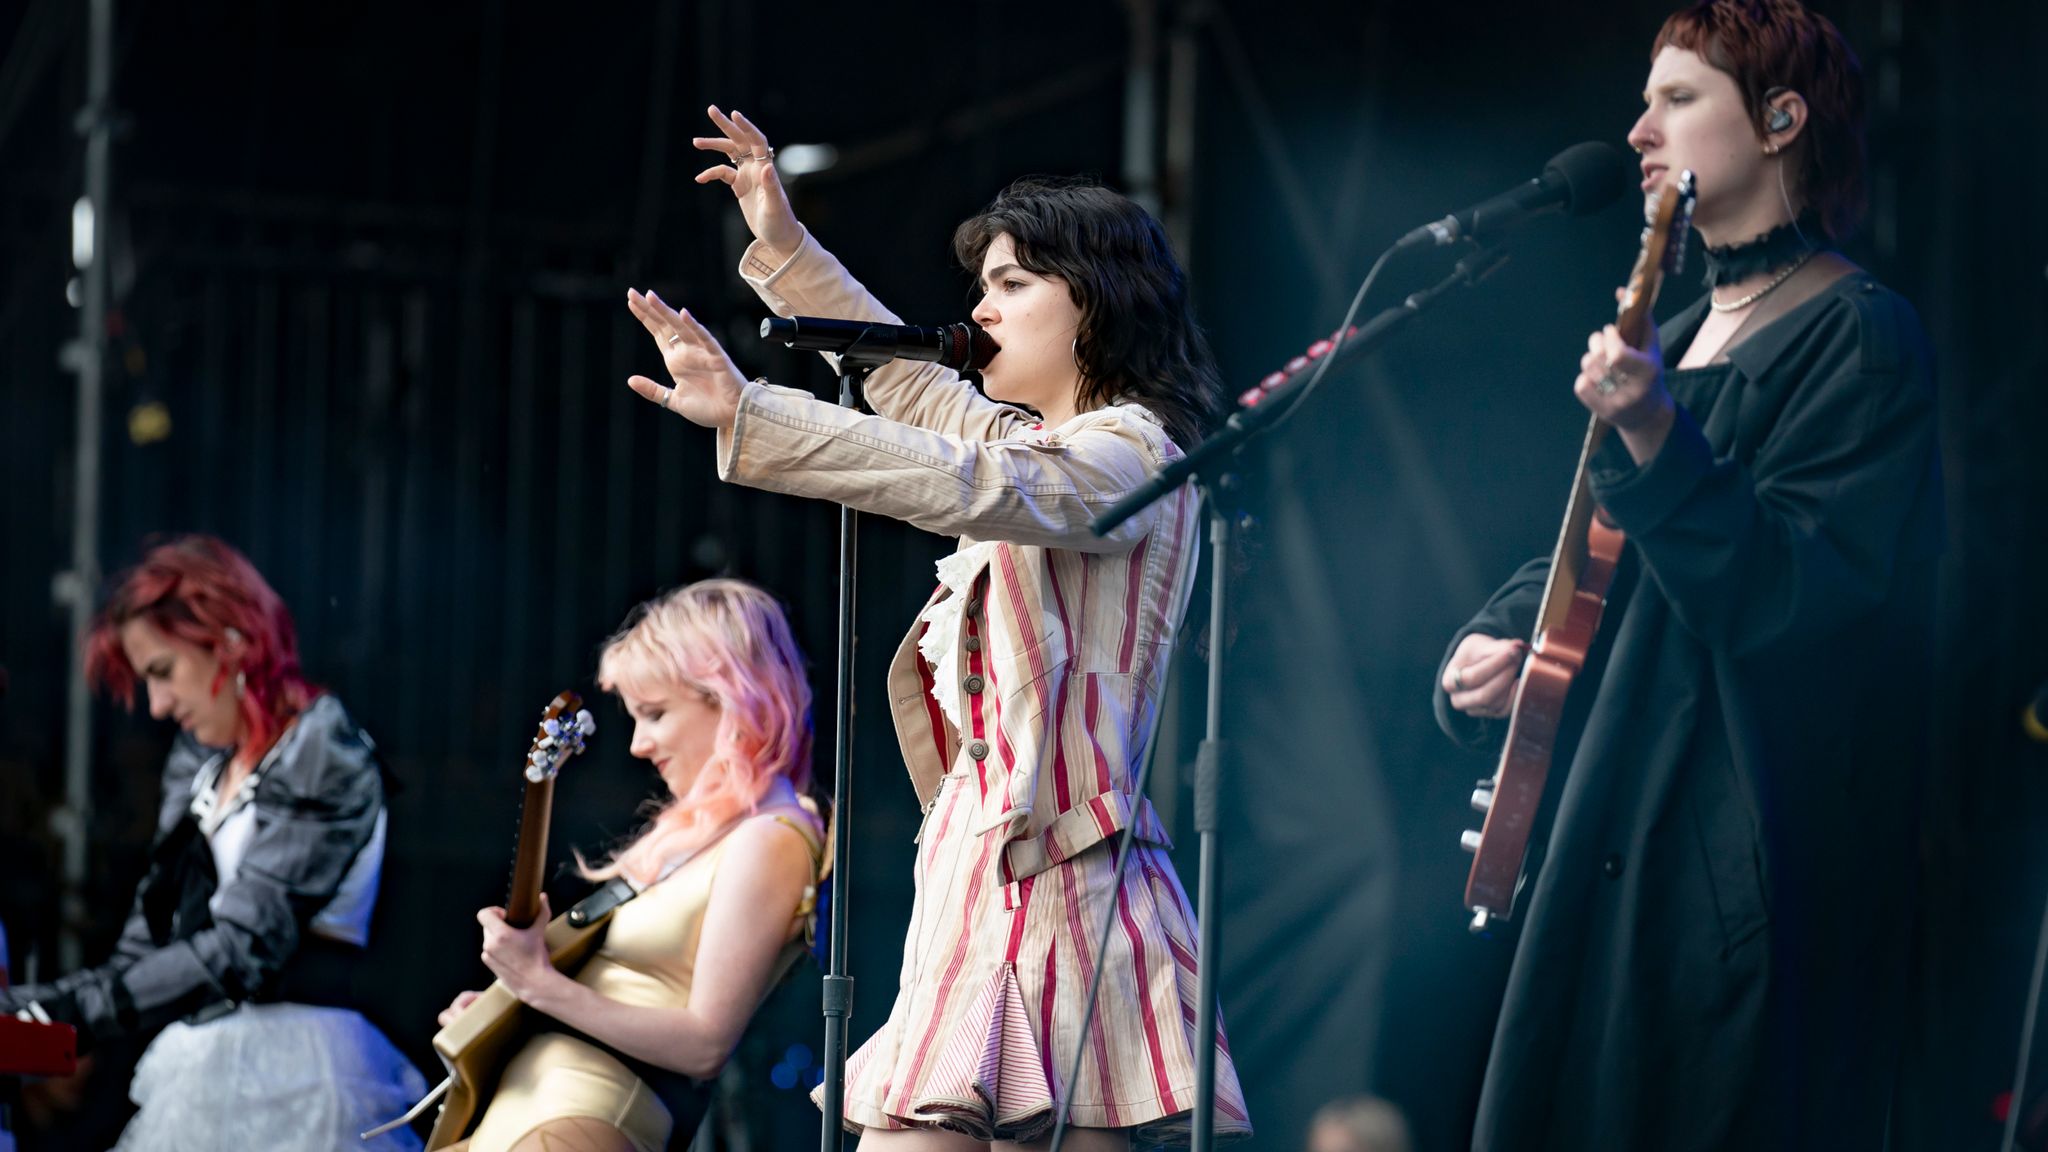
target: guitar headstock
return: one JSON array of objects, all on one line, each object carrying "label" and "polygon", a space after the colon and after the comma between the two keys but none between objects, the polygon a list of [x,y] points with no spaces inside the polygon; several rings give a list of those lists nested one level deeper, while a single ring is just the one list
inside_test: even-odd
[{"label": "guitar headstock", "polygon": [[1620,300],[1616,324],[1626,342],[1634,347],[1641,347],[1645,329],[1664,277],[1682,269],[1685,238],[1696,202],[1695,175],[1688,169],[1659,187],[1645,201],[1645,224],[1639,256]]},{"label": "guitar headstock", "polygon": [[1664,276],[1675,275],[1682,271],[1686,234],[1690,226],[1697,200],[1694,172],[1688,169],[1681,171],[1676,182],[1660,186],[1645,203],[1645,228],[1658,228],[1663,232],[1664,250],[1661,260]]},{"label": "guitar headstock", "polygon": [[557,695],[546,708],[526,758],[524,774],[529,782],[539,784],[553,778],[567,760],[585,750],[587,738],[595,733],[596,725],[591,713],[583,708],[581,698],[575,692],[564,692]]}]

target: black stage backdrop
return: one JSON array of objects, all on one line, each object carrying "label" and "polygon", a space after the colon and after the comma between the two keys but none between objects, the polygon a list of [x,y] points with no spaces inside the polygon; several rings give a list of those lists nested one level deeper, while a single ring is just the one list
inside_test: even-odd
[{"label": "black stage backdrop", "polygon": [[[708,435],[655,415],[622,382],[659,364],[622,305],[626,286],[651,287],[713,321],[746,371],[827,390],[817,362],[762,350],[751,333],[763,310],[730,271],[745,234],[726,194],[691,185],[704,103],[746,109],[781,143],[832,142],[840,163],[794,186],[803,218],[901,315],[934,323],[965,315],[969,278],[948,263],[949,228],[1014,175],[1089,171],[1122,184],[1128,143],[1167,166],[1159,182],[1228,380],[1246,386],[1331,328],[1375,252],[1412,225],[1529,177],[1561,146],[1627,131],[1663,5],[1226,3],[850,4],[662,0],[641,6],[122,4],[117,4],[114,297],[100,547],[114,570],[152,533],[211,530],[243,547],[295,609],[308,665],[376,734],[400,776],[376,956],[387,992],[376,1015],[423,1063],[436,1009],[479,978],[472,910],[501,896],[517,807],[516,766],[540,704],[561,687],[591,688],[595,648],[637,599],[721,571],[761,581],[789,602],[829,719],[836,516],[831,508],[717,484]],[[1292,424],[1244,459],[1252,533],[1229,655],[1224,1011],[1264,1148],[1293,1150],[1322,1101],[1370,1089],[1403,1106],[1425,1151],[1462,1146],[1513,937],[1471,938],[1459,906],[1467,791],[1489,762],[1453,751],[1433,730],[1426,694],[1444,639],[1516,563],[1548,548],[1583,418],[1567,389],[1585,333],[1605,320],[1635,242],[1631,207],[1529,229],[1506,268],[1326,387]],[[1994,1097],[2008,1085],[2047,870],[2038,851],[2048,758],[2018,735],[2017,707],[2048,671],[2043,515],[2048,233],[2041,216],[2048,9],[2025,1],[1955,5],[1849,0],[1828,7],[1862,52],[1872,92],[1873,214],[1849,251],[1917,303],[1940,352],[1950,524],[1936,711],[1941,733],[1916,892],[1898,894],[1898,915],[1921,917],[1913,1043],[1895,1136],[1900,1148],[1992,1148]],[[58,358],[78,323],[64,296],[80,160],[70,125],[83,91],[84,5],[35,0],[0,9],[0,480],[9,524],[0,548],[0,902],[17,978],[51,965],[58,920],[50,810],[62,797],[65,623],[50,582],[69,563],[74,389]],[[880,707],[860,715],[852,876],[856,1040],[879,1024],[894,993],[916,810]],[[722,1147],[803,1147],[815,1139],[816,981],[805,971],[771,1000],[735,1062]],[[101,704],[96,708],[89,954],[105,953],[139,871],[166,732]],[[859,683],[868,700],[946,542],[872,519],[863,525]],[[658,781],[626,756],[623,715],[605,704],[596,748],[560,789],[556,844],[602,849]],[[1156,786],[1195,882],[1185,771],[1200,727],[1200,661],[1184,658]],[[1136,14],[1154,14],[1156,121],[1126,121]],[[109,1062],[97,1108],[42,1144],[102,1147],[120,1121],[118,1061]],[[1433,254],[1392,263],[1367,308],[1389,305],[1449,263]]]}]

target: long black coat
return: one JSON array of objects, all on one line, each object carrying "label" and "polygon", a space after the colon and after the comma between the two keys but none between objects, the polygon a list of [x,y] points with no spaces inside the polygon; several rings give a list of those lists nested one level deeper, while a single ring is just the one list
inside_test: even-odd
[{"label": "long black coat", "polygon": [[[1900,1037],[1918,792],[1926,761],[1934,574],[1942,527],[1931,353],[1911,306],[1863,274],[1852,273],[1741,342],[1721,365],[1666,373],[1679,418],[1659,456],[1637,470],[1616,436],[1595,457],[1593,492],[1630,541],[1587,669],[1574,692],[1550,790],[1555,816],[1521,915],[1520,936],[1480,1103],[1473,1147],[1479,1151],[1881,1148]],[[1531,637],[1548,559],[1526,565],[1460,634]],[[1498,739],[1500,727],[1451,712],[1439,686],[1439,722],[1461,743]],[[1667,357],[1680,357],[1706,312],[1704,299],[1662,328]]]}]

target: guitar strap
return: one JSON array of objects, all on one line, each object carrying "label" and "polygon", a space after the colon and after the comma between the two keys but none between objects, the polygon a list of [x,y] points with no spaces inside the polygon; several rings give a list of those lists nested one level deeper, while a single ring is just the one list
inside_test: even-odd
[{"label": "guitar strap", "polygon": [[581,929],[604,921],[619,907],[640,894],[624,876],[618,876],[611,879],[573,906],[566,915],[568,923],[573,927]]}]

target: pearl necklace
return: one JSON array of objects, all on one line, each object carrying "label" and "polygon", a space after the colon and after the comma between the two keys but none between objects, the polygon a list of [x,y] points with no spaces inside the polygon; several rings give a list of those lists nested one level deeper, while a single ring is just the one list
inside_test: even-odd
[{"label": "pearl necklace", "polygon": [[1778,288],[1810,260],[1818,250],[1810,249],[1761,288],[1736,300],[1726,303],[1710,298],[1709,303],[1713,311],[1723,313],[1737,311],[1754,303]]}]

